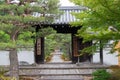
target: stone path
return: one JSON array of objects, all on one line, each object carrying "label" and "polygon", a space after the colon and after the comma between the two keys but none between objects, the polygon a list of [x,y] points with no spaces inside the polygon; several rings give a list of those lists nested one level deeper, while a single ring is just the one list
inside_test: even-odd
[{"label": "stone path", "polygon": [[53,54],[52,61],[51,59],[50,63],[55,63],[64,62],[61,58],[62,52],[61,52],[58,50],[56,50]]}]

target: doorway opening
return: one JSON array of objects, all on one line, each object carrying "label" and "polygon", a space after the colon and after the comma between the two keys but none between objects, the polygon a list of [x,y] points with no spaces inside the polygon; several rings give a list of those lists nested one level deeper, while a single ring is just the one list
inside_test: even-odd
[{"label": "doorway opening", "polygon": [[72,48],[71,44],[72,46],[71,39],[71,34],[65,34],[57,33],[53,33],[55,34],[51,34],[45,37],[45,45],[44,43],[45,47],[45,53],[44,51],[45,55],[45,62],[48,63],[58,63],[71,62],[72,53],[72,49],[70,48]]}]

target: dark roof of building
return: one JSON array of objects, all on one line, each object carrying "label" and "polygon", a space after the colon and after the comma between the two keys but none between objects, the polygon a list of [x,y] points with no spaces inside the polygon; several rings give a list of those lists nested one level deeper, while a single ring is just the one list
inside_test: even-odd
[{"label": "dark roof of building", "polygon": [[77,30],[81,28],[81,25],[80,25],[76,27],[71,27],[70,22],[75,22],[77,20],[73,14],[72,16],[72,12],[78,13],[79,12],[86,9],[85,7],[72,6],[68,6],[64,7],[63,6],[59,8],[62,12],[63,10],[63,14],[61,15],[51,23],[50,22],[36,23],[37,25],[37,29],[39,29],[41,27],[48,27],[48,26],[53,28],[53,29],[57,31],[57,33],[71,33],[75,34],[77,31]]},{"label": "dark roof of building", "polygon": [[[66,24],[70,24],[70,22],[74,22],[79,20],[77,19],[76,19],[74,15],[72,15],[73,12],[78,13],[81,11],[85,10],[86,8],[85,7],[75,6],[63,6],[59,7],[59,10],[62,11],[62,14],[57,18],[53,20],[55,21],[51,22],[46,22],[48,21],[42,22],[29,22],[32,24],[42,24],[47,25],[45,24],[53,25]],[[42,15],[38,13],[34,13],[36,14],[32,14],[37,17],[37,16],[41,16]],[[51,14],[47,14],[48,16]]]},{"label": "dark roof of building", "polygon": [[72,16],[72,12],[79,13],[81,11],[87,9],[85,7],[75,6],[63,6],[59,8],[62,12],[63,10],[63,14],[57,19],[54,19],[56,20],[52,23],[55,24],[69,24],[70,22],[74,22],[78,20],[78,18],[77,20],[73,14]]}]

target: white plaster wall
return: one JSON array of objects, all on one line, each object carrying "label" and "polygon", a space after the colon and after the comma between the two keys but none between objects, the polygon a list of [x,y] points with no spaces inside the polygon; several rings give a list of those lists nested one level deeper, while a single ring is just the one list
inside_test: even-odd
[{"label": "white plaster wall", "polygon": [[10,64],[9,59],[9,52],[7,51],[0,51],[0,65],[9,65]]},{"label": "white plaster wall", "polygon": [[[103,52],[103,60],[104,64],[113,65],[117,65],[118,63],[118,59],[117,54],[119,53],[116,52],[112,54],[109,54],[109,49],[104,49]],[[99,53],[95,53],[93,57],[93,62],[95,63],[99,63],[100,61],[100,57]]]},{"label": "white plaster wall", "polygon": [[[29,63],[30,64],[34,63],[34,52],[32,51],[18,51],[18,60],[21,61],[25,61]],[[0,51],[0,65],[9,65],[10,64],[9,59],[9,52],[7,51]]]},{"label": "white plaster wall", "polygon": [[[29,63],[30,64],[34,63],[34,52],[32,51],[18,51],[18,60],[21,61],[25,61]],[[117,53],[117,52],[113,54],[108,54],[109,50],[105,50],[103,51],[104,53],[104,57],[103,55],[104,60],[104,64],[113,65],[119,64],[118,63],[118,57],[116,57]],[[0,51],[0,65],[9,65],[10,64],[9,59],[9,52],[7,51]],[[99,63],[100,62],[99,53],[95,53],[97,54],[94,54],[93,58],[93,62],[95,63]]]}]

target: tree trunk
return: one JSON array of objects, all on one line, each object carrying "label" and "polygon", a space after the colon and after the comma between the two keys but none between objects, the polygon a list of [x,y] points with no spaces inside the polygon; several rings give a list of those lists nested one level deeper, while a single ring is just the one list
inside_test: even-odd
[{"label": "tree trunk", "polygon": [[12,49],[12,51],[11,49],[9,54],[10,62],[10,77],[13,77],[17,79],[15,80],[19,80],[19,70],[18,66],[19,68],[18,61],[17,50],[16,49]]}]

